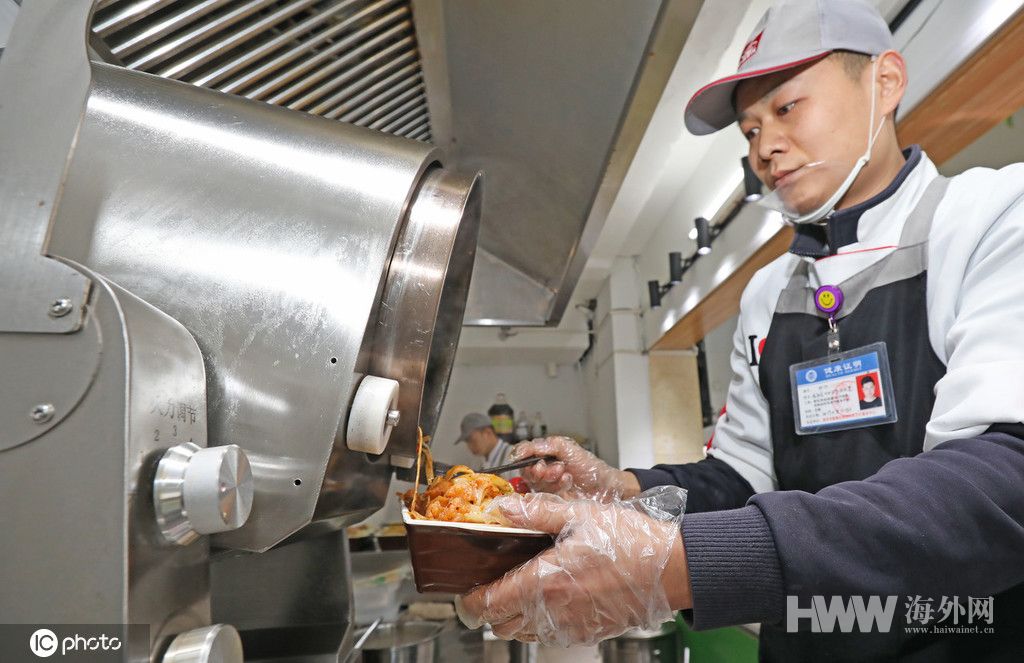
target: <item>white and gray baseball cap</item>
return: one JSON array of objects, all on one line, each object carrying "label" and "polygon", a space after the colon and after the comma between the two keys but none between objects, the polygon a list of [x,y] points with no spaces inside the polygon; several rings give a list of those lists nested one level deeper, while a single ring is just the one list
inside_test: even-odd
[{"label": "white and gray baseball cap", "polygon": [[813,62],[839,50],[876,55],[895,48],[894,38],[884,19],[868,0],[777,0],[764,14],[753,30],[742,52],[736,74],[713,82],[700,89],[690,100],[685,111],[685,125],[695,135],[710,134],[738,121],[733,98],[736,86],[744,80],[785,70]]},{"label": "white and gray baseball cap", "polygon": [[491,419],[486,415],[479,413],[471,413],[464,416],[460,424],[460,435],[454,444],[458,444],[467,441],[471,434],[475,431],[483,428],[492,427]]}]

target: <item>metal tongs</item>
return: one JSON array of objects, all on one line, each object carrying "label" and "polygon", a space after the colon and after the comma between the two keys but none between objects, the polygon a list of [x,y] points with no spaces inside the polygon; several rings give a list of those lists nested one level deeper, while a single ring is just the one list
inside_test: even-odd
[{"label": "metal tongs", "polygon": [[[558,458],[554,456],[535,456],[506,464],[480,470],[479,473],[499,474],[519,469],[536,463],[542,460],[548,463],[559,462]],[[437,475],[444,474],[455,465],[434,461],[434,470]]]},{"label": "metal tongs", "polygon": [[538,462],[543,461],[550,463],[560,461],[556,456],[535,456],[498,466],[480,470],[480,473],[495,474],[499,474],[523,468],[534,464]]},{"label": "metal tongs", "polygon": [[[548,463],[559,462],[558,458],[554,456],[534,456],[507,464],[479,470],[479,473],[495,474],[499,474],[523,468],[534,464],[543,460]],[[434,469],[436,474],[443,474],[455,466],[448,464],[437,461],[434,461]]]}]

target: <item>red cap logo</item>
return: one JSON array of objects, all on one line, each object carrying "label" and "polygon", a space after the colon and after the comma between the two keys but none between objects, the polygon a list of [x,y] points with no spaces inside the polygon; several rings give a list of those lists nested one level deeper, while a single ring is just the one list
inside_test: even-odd
[{"label": "red cap logo", "polygon": [[760,41],[763,35],[763,30],[750,41],[746,45],[743,50],[739,63],[738,68],[742,68],[746,62],[750,60],[758,51]]}]

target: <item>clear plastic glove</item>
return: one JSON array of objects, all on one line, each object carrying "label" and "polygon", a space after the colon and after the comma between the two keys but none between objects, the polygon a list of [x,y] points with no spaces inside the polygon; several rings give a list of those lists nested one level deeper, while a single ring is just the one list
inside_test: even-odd
[{"label": "clear plastic glove", "polygon": [[542,461],[522,469],[521,474],[533,491],[552,493],[568,498],[578,498],[585,497],[605,501],[618,498],[633,497],[639,493],[639,484],[633,474],[612,467],[567,437],[550,437],[517,444],[512,455],[515,460],[538,456],[556,456],[560,462],[548,463]]},{"label": "clear plastic glove", "polygon": [[539,530],[558,535],[554,546],[498,580],[457,599],[456,607],[462,622],[472,629],[488,623],[498,637],[560,646],[589,645],[620,634],[633,627],[654,627],[673,618],[674,610],[690,607],[690,591],[680,527],[687,491],[677,487],[662,486],[627,501],[604,503],[588,500],[568,501],[549,493],[497,498],[493,503],[515,526]]}]

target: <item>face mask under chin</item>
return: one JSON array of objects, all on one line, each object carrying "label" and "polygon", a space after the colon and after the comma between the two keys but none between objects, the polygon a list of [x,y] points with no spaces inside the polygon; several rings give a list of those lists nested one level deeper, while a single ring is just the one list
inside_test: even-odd
[{"label": "face mask under chin", "polygon": [[[766,208],[780,213],[790,223],[813,223],[825,217],[832,211],[849,189],[862,167],[859,161],[852,165],[836,161],[816,161],[804,166],[789,176],[795,178],[789,182],[785,181],[759,200],[759,204]],[[804,192],[819,182],[840,183],[829,189],[834,192],[823,201],[819,195],[808,201]],[[805,216],[806,220],[800,221]]]}]

